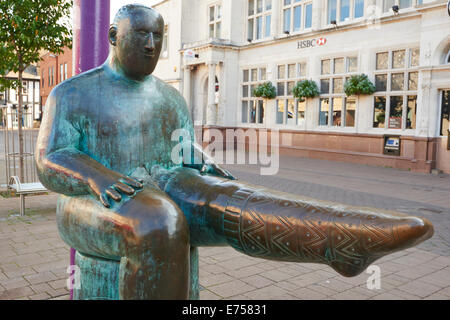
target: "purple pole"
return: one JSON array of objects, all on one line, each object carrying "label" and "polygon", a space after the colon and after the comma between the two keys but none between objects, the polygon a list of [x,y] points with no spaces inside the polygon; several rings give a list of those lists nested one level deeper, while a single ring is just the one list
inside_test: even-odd
[{"label": "purple pole", "polygon": [[[110,22],[110,0],[74,0],[74,6],[73,29],[73,75],[85,72],[102,64],[107,59],[109,51],[108,33]],[[70,265],[75,266],[75,249],[70,248]],[[70,299],[73,299],[73,287],[70,290]]]}]

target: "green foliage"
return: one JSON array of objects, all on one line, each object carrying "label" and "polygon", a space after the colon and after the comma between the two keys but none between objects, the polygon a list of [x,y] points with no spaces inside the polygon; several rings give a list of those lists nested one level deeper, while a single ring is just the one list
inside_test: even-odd
[{"label": "green foliage", "polygon": [[348,79],[344,85],[344,91],[347,96],[356,95],[370,95],[374,93],[376,89],[373,83],[369,80],[367,75],[363,74],[359,75],[356,75],[352,76]]},{"label": "green foliage", "polygon": [[304,101],[306,97],[307,98],[313,98],[317,96],[319,96],[320,93],[317,84],[312,80],[305,80],[298,82],[296,86],[293,89],[293,95],[301,101]]},{"label": "green foliage", "polygon": [[272,99],[276,97],[276,89],[272,84],[270,81],[264,83],[259,85],[253,92],[253,95],[257,97],[261,97],[267,99]]},{"label": "green foliage", "polygon": [[39,62],[40,58],[40,54],[42,50],[47,50],[54,53],[61,53],[64,46],[71,47],[72,37],[71,27],[69,18],[73,0],[0,0],[0,87],[16,87],[22,84],[4,79],[4,76],[9,72],[23,72],[28,65]]}]

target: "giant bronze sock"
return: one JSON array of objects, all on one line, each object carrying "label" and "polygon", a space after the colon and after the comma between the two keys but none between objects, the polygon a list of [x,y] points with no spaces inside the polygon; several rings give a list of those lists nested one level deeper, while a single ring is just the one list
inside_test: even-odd
[{"label": "giant bronze sock", "polygon": [[356,276],[377,259],[390,253],[411,247],[431,237],[433,233],[433,227],[428,220],[401,214],[396,212],[369,208],[352,207],[340,204],[321,201],[251,185],[246,183],[200,174],[197,170],[186,168],[177,168],[169,171],[156,167],[152,171],[152,175],[162,189],[181,207],[187,218],[190,229],[191,246],[228,245],[250,256],[283,261],[326,263],[344,276]]}]

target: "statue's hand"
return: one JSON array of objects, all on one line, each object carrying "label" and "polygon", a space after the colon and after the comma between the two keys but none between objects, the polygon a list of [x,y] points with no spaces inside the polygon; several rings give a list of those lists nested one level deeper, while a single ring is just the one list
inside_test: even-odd
[{"label": "statue's hand", "polygon": [[117,202],[120,202],[122,198],[122,194],[130,196],[134,195],[136,191],[143,188],[142,181],[139,181],[138,179],[126,176],[115,173],[116,174],[110,175],[105,175],[101,177],[95,181],[90,182],[90,187],[93,192],[98,198],[103,205],[108,208],[111,206],[110,199],[111,199]]},{"label": "statue's hand", "polygon": [[228,171],[222,168],[216,163],[213,161],[208,161],[207,159],[200,170],[201,175],[202,174],[210,174],[228,179],[232,180],[236,180],[236,178]]}]

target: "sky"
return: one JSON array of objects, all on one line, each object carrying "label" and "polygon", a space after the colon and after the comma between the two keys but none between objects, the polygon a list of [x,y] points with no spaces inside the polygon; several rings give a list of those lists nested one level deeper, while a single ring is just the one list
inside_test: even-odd
[{"label": "sky", "polygon": [[163,0],[111,0],[110,3],[111,8],[111,12],[110,21],[113,21],[115,15],[119,9],[123,6],[127,4],[131,4],[135,3],[142,4],[149,6],[151,6],[154,4],[161,2]]}]

